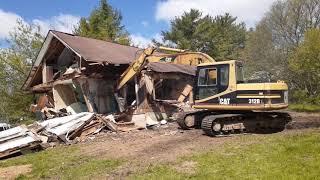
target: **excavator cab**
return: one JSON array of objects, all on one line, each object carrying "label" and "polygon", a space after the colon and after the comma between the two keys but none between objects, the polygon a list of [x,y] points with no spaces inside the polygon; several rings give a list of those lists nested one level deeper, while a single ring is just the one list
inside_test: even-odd
[{"label": "excavator cab", "polygon": [[243,64],[239,61],[232,60],[228,61],[209,63],[201,64],[197,66],[197,79],[194,86],[195,88],[195,103],[194,108],[200,109],[219,110],[273,110],[286,108],[288,105],[288,87],[283,81],[260,83],[249,83],[245,82],[243,72]]}]

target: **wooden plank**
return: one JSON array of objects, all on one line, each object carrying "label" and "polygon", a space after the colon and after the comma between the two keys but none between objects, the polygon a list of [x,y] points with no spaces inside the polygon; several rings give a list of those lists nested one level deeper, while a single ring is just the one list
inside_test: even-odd
[{"label": "wooden plank", "polygon": [[45,77],[46,75],[46,82],[50,82],[53,81],[53,66],[46,66],[46,72]]},{"label": "wooden plank", "polygon": [[83,130],[86,125],[90,124],[90,122],[96,117],[92,116],[90,120],[87,121],[80,126],[71,133],[68,138],[69,139],[71,140],[81,135]]},{"label": "wooden plank", "polygon": [[190,93],[192,91],[193,87],[191,85],[187,84],[184,89],[180,96],[179,96],[178,100],[179,102],[183,102]]},{"label": "wooden plank", "polygon": [[109,129],[112,131],[117,132],[118,130],[117,129],[117,125],[110,120],[106,118],[101,116],[97,116],[97,119],[101,120],[108,128]]}]

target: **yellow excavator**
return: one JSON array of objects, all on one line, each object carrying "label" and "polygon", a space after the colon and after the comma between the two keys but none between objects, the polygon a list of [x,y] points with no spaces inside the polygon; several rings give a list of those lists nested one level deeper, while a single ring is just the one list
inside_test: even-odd
[{"label": "yellow excavator", "polygon": [[[193,52],[177,49],[163,47],[155,48],[150,47],[144,50],[136,60],[132,64],[121,76],[116,90],[121,89],[125,84],[149,62],[161,62],[190,65],[197,66],[195,79],[193,89],[194,99],[194,103],[191,108],[180,109],[175,115],[178,123],[182,129],[201,128],[208,136],[214,136],[239,132],[250,132],[255,131],[264,132],[277,131],[282,130],[291,119],[289,114],[271,110],[280,110],[288,107],[288,86],[284,81],[270,82],[249,83],[244,80],[243,69],[243,65],[241,61],[232,60],[217,62],[207,54],[199,52]],[[160,53],[157,50],[165,51]]]}]

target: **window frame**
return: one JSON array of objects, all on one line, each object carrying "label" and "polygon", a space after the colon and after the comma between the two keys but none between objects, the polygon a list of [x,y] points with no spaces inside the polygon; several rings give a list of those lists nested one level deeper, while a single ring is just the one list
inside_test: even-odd
[{"label": "window frame", "polygon": [[[229,66],[223,66],[221,67],[220,68],[220,81],[219,79],[220,86],[229,86],[230,82],[229,83],[230,79],[230,70]],[[226,79],[225,78],[225,82],[223,81],[224,79],[223,80],[224,75]],[[223,72],[222,74],[222,70],[225,70],[224,74]]]},{"label": "window frame", "polygon": [[[236,83],[239,84],[243,83],[245,82],[244,77],[244,68],[242,63],[236,63]],[[240,75],[239,72],[241,73],[241,80],[240,82],[239,75]]]},{"label": "window frame", "polygon": [[[216,86],[217,86],[218,82],[218,69],[215,67],[211,67],[207,68],[201,68],[198,73],[197,85],[200,87]],[[215,84],[209,84],[209,85],[207,84],[209,76],[209,70],[215,70],[216,72],[217,77],[216,75],[216,77]],[[200,81],[199,80],[200,76],[199,75],[201,70],[203,70],[207,73],[205,73],[205,77],[206,79],[205,78],[206,85],[200,85]]]}]

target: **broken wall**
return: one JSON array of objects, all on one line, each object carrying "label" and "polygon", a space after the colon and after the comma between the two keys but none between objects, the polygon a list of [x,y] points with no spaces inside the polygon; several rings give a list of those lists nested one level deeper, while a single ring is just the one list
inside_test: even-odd
[{"label": "broken wall", "polygon": [[53,87],[53,93],[55,108],[57,110],[61,110],[59,109],[65,108],[70,105],[76,102],[77,102],[76,95],[72,86],[72,84],[58,84]]},{"label": "broken wall", "polygon": [[87,78],[78,78],[76,81],[78,82],[80,86],[84,96],[89,112],[94,112],[103,114],[117,112],[118,110],[118,106],[114,96],[114,92],[113,87],[115,83],[114,81],[110,80],[103,79]]},{"label": "broken wall", "polygon": [[188,101],[192,103],[193,101],[192,88],[194,81],[194,77],[192,76],[180,73],[164,73],[148,72],[144,71],[144,72],[137,76],[138,80],[138,101],[137,108],[135,112],[136,114],[145,113],[149,115],[154,117],[153,119],[161,120],[171,116],[177,109],[177,107],[169,104],[172,103],[184,103]]}]

